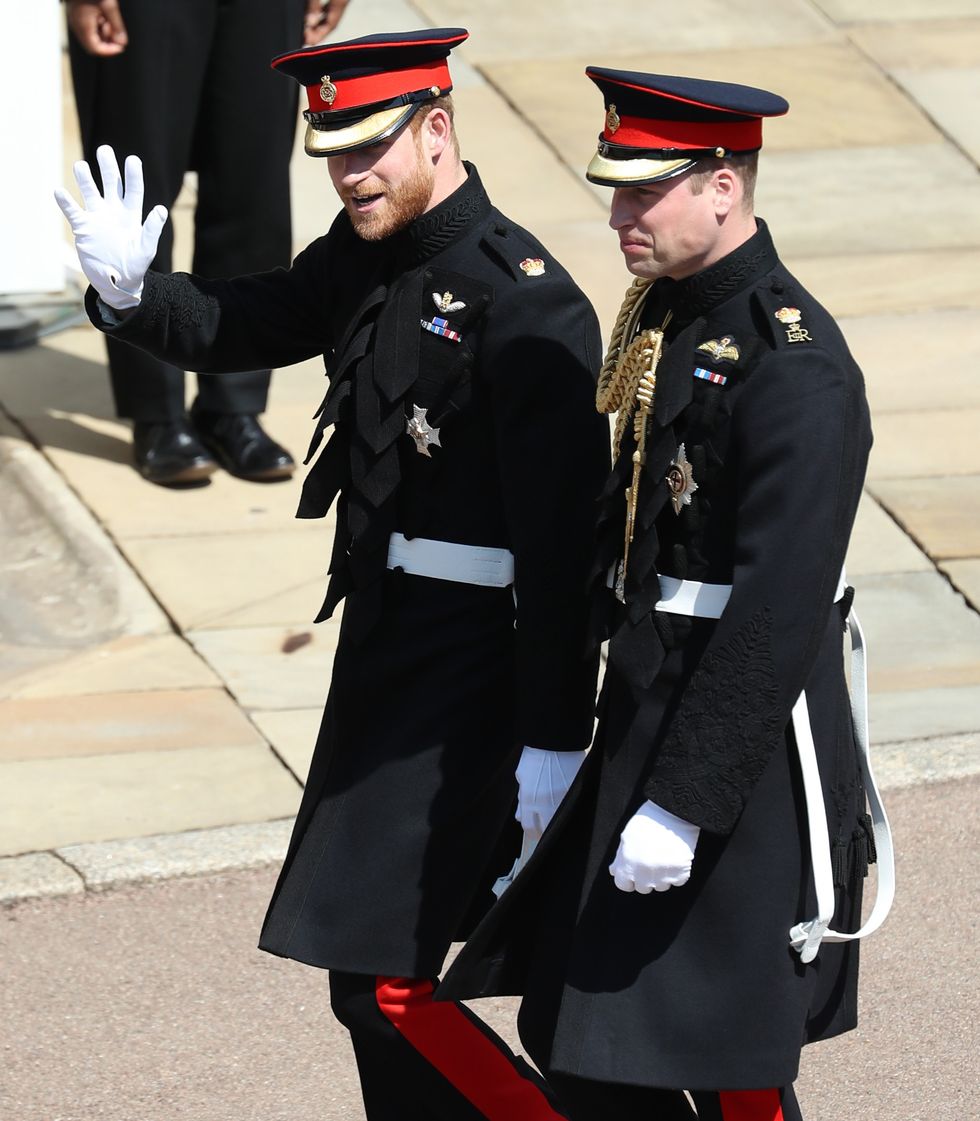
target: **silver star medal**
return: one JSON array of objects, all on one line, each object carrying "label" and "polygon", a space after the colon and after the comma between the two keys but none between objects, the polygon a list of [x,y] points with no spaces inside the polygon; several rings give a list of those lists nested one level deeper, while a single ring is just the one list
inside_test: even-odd
[{"label": "silver star medal", "polygon": [[666,479],[670,492],[671,500],[675,514],[680,514],[682,507],[691,504],[691,496],[698,488],[698,484],[694,481],[692,466],[686,457],[685,446],[683,442],[679,447],[675,458],[671,464]]},{"label": "silver star medal", "polygon": [[427,409],[413,405],[413,417],[406,420],[406,431],[415,443],[418,453],[431,458],[429,446],[433,445],[441,447],[439,436],[440,429],[431,427],[426,420]]}]

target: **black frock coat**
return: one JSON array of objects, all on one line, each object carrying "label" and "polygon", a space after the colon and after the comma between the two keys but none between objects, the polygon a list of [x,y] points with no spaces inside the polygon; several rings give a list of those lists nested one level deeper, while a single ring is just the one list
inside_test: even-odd
[{"label": "black frock coat", "polygon": [[[600,700],[597,738],[585,766],[531,861],[472,937],[438,991],[447,998],[522,991],[521,1037],[541,1068],[599,1080],[693,1090],[776,1087],[794,1080],[802,1044],[854,1027],[858,944],[828,945],[806,966],[788,944],[790,927],[815,913],[805,810],[790,722],[792,704],[806,690],[824,787],[838,895],[836,929],[855,929],[871,844],[843,670],[843,605],[833,603],[872,440],[862,378],[832,318],[781,265],[762,222],[755,236],[724,260],[685,281],[658,280],[645,303],[641,327],[659,326],[670,309],[626,585],[626,606],[615,604],[604,575],[623,553],[624,488],[631,479],[632,433],[628,434],[606,491],[595,578],[611,610],[608,670]],[[702,828],[687,885],[650,895],[620,892],[608,872],[623,826],[646,798]],[[660,574],[734,587],[718,622],[656,612]],[[675,514],[666,477],[682,443],[697,487]]]},{"label": "black frock coat", "polygon": [[[467,181],[450,198],[397,235],[373,244],[357,238],[345,213],[287,269],[220,282],[184,275],[148,275],[140,308],[118,326],[109,326],[92,292],[88,307],[96,326],[178,364],[211,371],[286,365],[322,352],[330,381],[309,453],[316,456],[329,425],[335,428],[305,481],[299,517],[323,517],[336,498],[338,523],[322,620],[347,597],[328,700],[290,847],[261,933],[261,948],[315,965],[367,974],[423,976],[438,973],[449,945],[492,900],[488,885],[512,863],[520,838],[513,818],[516,764],[522,745],[569,751],[586,747],[592,735],[597,657],[588,653],[588,584],[599,494],[609,469],[608,427],[592,408],[600,343],[594,311],[566,272],[535,239],[492,207],[472,166]],[[388,539],[394,530],[406,536],[509,549],[515,556],[515,587],[490,588],[386,570]],[[418,406],[441,441],[421,455],[405,429]]]}]

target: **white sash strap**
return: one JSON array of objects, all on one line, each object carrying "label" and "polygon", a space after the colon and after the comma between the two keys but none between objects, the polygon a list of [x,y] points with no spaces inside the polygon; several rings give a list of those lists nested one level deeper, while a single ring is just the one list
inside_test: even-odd
[{"label": "white sash strap", "polygon": [[[851,709],[859,765],[868,799],[877,854],[878,888],[876,900],[867,922],[855,933],[841,933],[828,928],[835,909],[835,899],[830,844],[823,793],[805,692],[801,694],[792,711],[792,722],[802,773],[809,831],[811,856],[817,900],[817,917],[797,924],[790,931],[791,947],[800,953],[802,962],[810,962],[816,955],[821,942],[843,942],[863,938],[877,930],[891,909],[895,888],[894,855],[890,826],[870,764],[866,643],[857,615],[852,609],[845,622],[851,638],[852,662],[851,685]],[[720,618],[731,594],[731,585],[708,584],[659,576],[662,596],[655,610],[701,618]],[[844,597],[846,578],[842,571],[834,602]]]},{"label": "white sash strap", "polygon": [[401,533],[391,533],[386,566],[390,569],[399,567],[407,573],[432,578],[491,587],[508,587],[514,583],[514,556],[509,550],[503,548],[481,547],[421,538],[406,539]]}]

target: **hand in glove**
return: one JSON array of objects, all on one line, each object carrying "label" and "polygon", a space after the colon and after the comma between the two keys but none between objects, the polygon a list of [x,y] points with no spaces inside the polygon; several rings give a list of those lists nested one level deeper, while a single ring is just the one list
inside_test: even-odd
[{"label": "hand in glove", "polygon": [[168,213],[164,206],[156,205],[143,223],[142,218],[144,188],[141,160],[132,154],[125,160],[125,187],[121,182],[117,160],[111,147],[104,145],[96,149],[105,195],[100,194],[87,163],[79,160],[74,166],[74,174],[83,199],[83,210],[63,187],[55,190],[55,198],[71,226],[82,270],[105,304],[119,310],[139,305],[145,274],[156,253],[157,244]]},{"label": "hand in glove", "polygon": [[516,771],[519,791],[516,817],[529,840],[537,843],[571,785],[586,755],[585,751],[555,751],[539,749],[525,746]]},{"label": "hand in glove", "polygon": [[624,827],[616,855],[609,869],[617,888],[623,891],[648,894],[651,890],[661,892],[685,884],[689,879],[700,828],[670,813],[651,801],[646,801]]}]

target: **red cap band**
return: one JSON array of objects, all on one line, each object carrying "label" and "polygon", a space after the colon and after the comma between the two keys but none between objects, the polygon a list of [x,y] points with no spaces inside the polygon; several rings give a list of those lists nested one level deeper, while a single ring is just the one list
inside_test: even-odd
[{"label": "red cap band", "polygon": [[643,149],[706,149],[721,147],[734,152],[754,150],[762,147],[762,119],[733,122],[703,122],[656,120],[641,117],[621,116],[619,125],[614,132],[608,128],[608,119],[602,134],[604,140],[614,144]]},{"label": "red cap band", "polygon": [[[436,86],[442,91],[450,88],[452,84],[447,59],[438,59],[409,69],[390,71],[364,77],[339,79],[335,82],[326,80],[306,87],[311,112],[347,110],[386,101],[399,96]],[[333,100],[329,101],[322,96],[322,90],[334,90]]]}]

